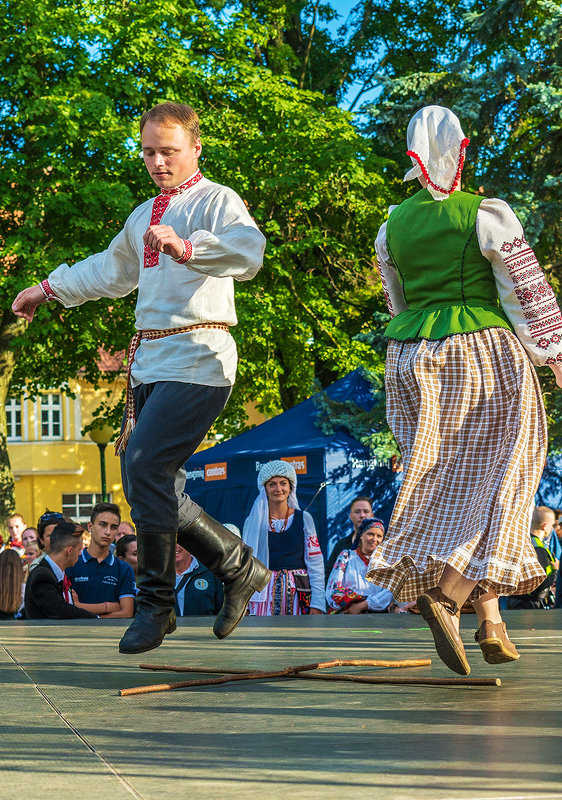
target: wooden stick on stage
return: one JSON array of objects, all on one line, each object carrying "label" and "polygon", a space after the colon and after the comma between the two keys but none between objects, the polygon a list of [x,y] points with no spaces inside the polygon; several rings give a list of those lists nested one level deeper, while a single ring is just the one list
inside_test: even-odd
[{"label": "wooden stick on stage", "polygon": [[[394,661],[384,660],[362,659],[339,659],[328,662],[323,662],[311,665],[307,665],[307,669],[324,669],[339,666],[367,666],[391,668],[402,668],[422,666],[431,666],[431,659],[418,659]],[[243,669],[237,668],[222,669],[216,668],[206,668],[190,666],[180,666],[149,664],[140,664],[139,668],[148,670],[161,671],[188,672],[202,674],[238,674],[243,675],[252,674],[256,674],[256,670]],[[295,668],[293,668],[299,671],[304,671],[304,667]]]},{"label": "wooden stick on stage", "polygon": [[147,686],[120,690],[120,696],[126,696],[172,690],[176,689],[215,685],[242,680],[250,680],[280,678],[287,678],[342,681],[371,684],[446,685],[460,686],[465,685],[471,686],[478,685],[500,686],[502,681],[498,678],[432,678],[398,677],[383,676],[379,677],[344,675],[316,675],[305,673],[291,673],[286,670],[280,670],[276,672],[266,673],[262,672],[225,676],[221,678],[187,681]]},{"label": "wooden stick on stage", "polygon": [[[376,660],[343,660],[339,659],[330,661],[284,668],[285,669],[270,672],[241,670],[225,674],[218,678],[193,680],[147,686],[121,690],[118,694],[125,696],[171,690],[178,688],[186,688],[216,685],[243,680],[259,680],[281,678],[315,679],[333,681],[342,681],[371,684],[449,685],[501,685],[500,679],[456,678],[445,678],[384,677],[343,675],[338,674],[318,675],[310,674],[311,671],[339,666],[370,666],[403,667],[427,665],[431,663],[430,659],[409,660],[396,662]],[[205,672],[204,669],[193,667],[175,667],[145,664],[140,666],[145,669],[165,669],[184,672]],[[211,668],[209,672],[219,671]]]}]

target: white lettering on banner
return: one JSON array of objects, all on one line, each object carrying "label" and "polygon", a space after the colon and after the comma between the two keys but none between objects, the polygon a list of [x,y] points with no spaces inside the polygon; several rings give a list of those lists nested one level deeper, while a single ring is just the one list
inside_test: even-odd
[{"label": "white lettering on banner", "polygon": [[205,466],[205,481],[222,480],[227,478],[227,463],[225,462],[219,463],[209,464]]},{"label": "white lettering on banner", "polygon": [[358,459],[352,457],[351,464],[353,469],[366,469],[370,470],[374,469],[378,467],[383,467],[388,466],[388,462],[379,460],[374,458],[372,459]]},{"label": "white lettering on banner", "polygon": [[204,479],[205,475],[204,470],[202,469],[193,469],[195,470],[187,471],[186,474],[186,479],[190,480],[199,478]]}]

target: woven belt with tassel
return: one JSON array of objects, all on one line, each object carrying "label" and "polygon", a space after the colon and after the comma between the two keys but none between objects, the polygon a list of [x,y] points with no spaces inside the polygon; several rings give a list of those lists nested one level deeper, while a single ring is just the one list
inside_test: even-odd
[{"label": "woven belt with tassel", "polygon": [[131,384],[131,371],[136,352],[142,339],[153,340],[164,338],[168,336],[203,329],[217,329],[229,332],[229,326],[225,323],[219,322],[215,323],[201,323],[182,327],[167,329],[146,329],[138,331],[132,338],[129,344],[127,352],[127,381],[126,388],[125,421],[122,432],[115,444],[115,454],[124,453],[131,434],[134,429],[136,422],[135,404],[133,390]]}]

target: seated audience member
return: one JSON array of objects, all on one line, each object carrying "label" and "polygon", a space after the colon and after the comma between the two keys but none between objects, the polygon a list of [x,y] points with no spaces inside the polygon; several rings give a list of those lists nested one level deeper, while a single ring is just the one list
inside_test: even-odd
[{"label": "seated audience member", "polygon": [[133,534],[125,534],[116,542],[115,554],[118,558],[128,563],[132,568],[136,577],[138,564],[137,555],[137,537]]},{"label": "seated audience member", "polygon": [[75,564],[80,554],[82,545],[81,536],[76,534],[74,524],[62,520],[50,533],[50,552],[29,575],[25,590],[25,618],[30,619],[63,619],[96,618],[96,615],[73,604],[71,583],[64,571]]},{"label": "seated audience member", "polygon": [[22,541],[22,535],[27,526],[21,514],[15,514],[7,519],[8,539],[3,549],[15,549],[19,554],[23,553],[24,547]]},{"label": "seated audience member", "polygon": [[554,606],[554,600],[553,589],[559,564],[554,555],[545,544],[545,540],[549,538],[552,528],[555,522],[555,514],[551,509],[545,506],[537,506],[533,513],[531,525],[531,540],[536,552],[537,559],[545,571],[546,577],[542,584],[528,594],[522,595],[512,595],[507,598],[507,609],[546,609]]},{"label": "seated audience member", "polygon": [[54,512],[46,510],[44,514],[39,518],[37,528],[38,541],[43,551],[41,555],[30,564],[29,569],[34,570],[50,551],[50,537],[52,532],[58,523],[62,521],[72,522],[65,518],[61,512]]},{"label": "seated audience member", "polygon": [[26,568],[29,568],[31,564],[41,556],[41,549],[38,541],[33,540],[26,545],[22,559]]},{"label": "seated audience member", "polygon": [[136,593],[134,572],[129,564],[117,558],[110,551],[110,546],[113,542],[120,522],[120,512],[117,505],[110,503],[100,503],[93,507],[88,528],[91,538],[89,546],[82,551],[75,565],[66,570],[78,598],[76,605],[97,615],[105,617],[132,617],[134,612],[134,600]]},{"label": "seated audience member", "polygon": [[365,518],[358,527],[356,548],[343,550],[338,556],[328,580],[326,591],[326,598],[330,613],[358,614],[368,612],[381,612],[394,609],[393,597],[390,591],[366,581],[366,573],[370,557],[375,549],[384,540],[384,524],[376,518]]},{"label": "seated audience member", "polygon": [[216,615],[220,611],[223,601],[223,586],[208,569],[202,565],[184,548],[176,544],[176,584],[175,588],[176,598],[176,616],[189,616]]},{"label": "seated audience member", "polygon": [[[134,526],[130,523],[126,521],[121,521],[118,528],[114,541],[110,547],[111,552],[116,552],[116,547],[117,543],[123,536],[128,535],[132,535],[136,536],[136,532]],[[136,575],[136,569],[135,572]]]},{"label": "seated audience member", "polygon": [[27,527],[22,534],[22,544],[24,548],[31,542],[38,540],[37,529],[33,527]]},{"label": "seated audience member", "polygon": [[118,527],[117,533],[115,539],[116,544],[123,536],[128,535],[132,535],[136,536],[136,531],[134,526],[129,522],[125,521],[121,521]]},{"label": "seated audience member", "polygon": [[373,518],[373,512],[371,500],[363,496],[359,496],[353,500],[350,507],[349,518],[354,529],[347,535],[338,540],[332,550],[326,565],[325,573],[326,581],[329,577],[338,555],[344,550],[352,550],[357,548],[357,531],[364,518]]},{"label": "seated audience member", "polygon": [[14,619],[18,617],[23,606],[23,591],[25,587],[25,578],[24,571],[21,559],[17,551],[12,549],[6,549],[0,555],[0,620]]}]

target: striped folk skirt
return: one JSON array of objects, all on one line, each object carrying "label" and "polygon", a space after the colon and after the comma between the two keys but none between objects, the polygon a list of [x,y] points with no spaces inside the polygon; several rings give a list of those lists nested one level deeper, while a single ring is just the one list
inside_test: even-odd
[{"label": "striped folk skirt", "polygon": [[248,614],[259,616],[288,615],[300,615],[309,613],[310,607],[310,590],[303,592],[299,590],[303,578],[308,578],[308,572],[304,569],[297,570],[273,570],[269,584],[263,592],[264,597],[263,601],[249,601]]},{"label": "striped folk skirt", "polygon": [[439,341],[389,342],[386,365],[387,419],[400,448],[404,466],[404,475],[385,540],[373,553],[366,576],[375,584],[388,588],[398,601],[411,601],[438,582],[446,564],[478,583],[471,595],[471,600],[490,590],[504,595],[529,593],[544,580],[544,573],[538,562],[530,538],[530,518],[533,500],[545,463],[547,444],[546,419],[538,380],[530,360],[516,336],[506,329],[492,328],[468,334],[458,334]]}]

